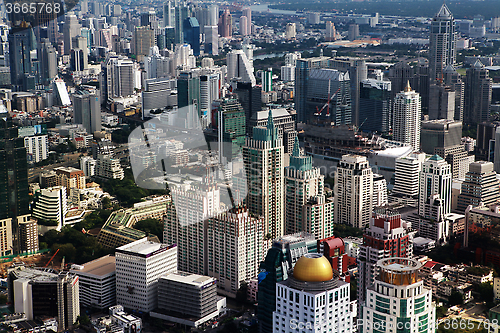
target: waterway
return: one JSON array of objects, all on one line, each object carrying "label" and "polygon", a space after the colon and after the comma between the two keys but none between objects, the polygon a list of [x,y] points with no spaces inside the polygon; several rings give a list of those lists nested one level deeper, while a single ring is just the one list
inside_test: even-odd
[{"label": "waterway", "polygon": [[269,53],[271,54],[267,54],[257,55],[252,58],[255,60],[261,60],[269,58],[282,57],[287,53]]},{"label": "waterway", "polygon": [[250,6],[253,12],[266,12],[276,14],[291,15],[295,15],[296,13],[296,11],[285,10],[281,10],[268,8],[269,5],[265,4],[260,4],[258,5],[254,5]]}]

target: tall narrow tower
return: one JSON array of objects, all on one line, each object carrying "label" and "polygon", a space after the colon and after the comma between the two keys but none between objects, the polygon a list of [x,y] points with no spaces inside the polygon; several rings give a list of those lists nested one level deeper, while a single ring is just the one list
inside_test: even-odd
[{"label": "tall narrow tower", "polygon": [[283,235],[284,229],[284,149],[282,139],[279,138],[278,131],[274,124],[271,111],[270,109],[269,114],[267,127],[253,127],[253,139],[247,138],[246,146],[243,147],[244,164],[246,168],[248,185],[247,205],[250,213],[264,217],[264,231],[265,235],[275,239]]},{"label": "tall narrow tower", "polygon": [[439,194],[441,199],[443,200],[443,214],[448,214],[451,210],[451,199],[452,177],[451,166],[442,158],[438,155],[434,155],[428,159],[423,163],[420,179],[419,201],[418,208],[419,215],[424,216],[425,204],[431,195],[435,194]]},{"label": "tall narrow tower", "polygon": [[409,80],[406,87],[403,92],[397,93],[394,103],[394,139],[397,141],[410,144],[414,151],[419,151],[420,147],[421,110],[421,99],[419,94],[410,87]]},{"label": "tall narrow tower", "polygon": [[429,62],[430,68],[431,82],[433,82],[441,80],[443,76],[443,70],[449,65],[454,65],[456,58],[456,35],[454,23],[454,19],[451,12],[444,3],[437,14],[436,14],[431,23],[430,32]]}]

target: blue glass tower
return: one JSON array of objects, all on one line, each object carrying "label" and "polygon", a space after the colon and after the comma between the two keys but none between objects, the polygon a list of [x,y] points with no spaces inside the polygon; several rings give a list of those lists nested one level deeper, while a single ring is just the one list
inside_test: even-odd
[{"label": "blue glass tower", "polygon": [[190,44],[192,49],[195,56],[200,56],[200,26],[198,20],[194,17],[189,17],[184,20],[184,42]]}]

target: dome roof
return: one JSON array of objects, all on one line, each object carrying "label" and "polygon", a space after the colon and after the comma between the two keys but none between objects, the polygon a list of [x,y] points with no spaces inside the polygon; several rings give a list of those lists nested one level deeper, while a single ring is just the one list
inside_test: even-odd
[{"label": "dome roof", "polygon": [[293,277],[298,280],[308,282],[319,282],[328,281],[333,278],[333,272],[330,264],[326,257],[320,254],[314,253],[308,253],[301,257],[296,263],[293,272]]}]

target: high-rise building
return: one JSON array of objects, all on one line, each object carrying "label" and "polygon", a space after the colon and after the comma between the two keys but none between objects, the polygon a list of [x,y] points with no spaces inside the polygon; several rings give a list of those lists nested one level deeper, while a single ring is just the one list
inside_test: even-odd
[{"label": "high-rise building", "polygon": [[61,186],[56,186],[51,188],[41,189],[35,202],[35,206],[33,209],[33,217],[44,220],[52,221],[56,221],[58,232],[65,225],[66,215],[68,211],[67,200],[67,192],[65,187]]},{"label": "high-rise building", "polygon": [[492,84],[493,80],[489,77],[489,72],[478,59],[475,64],[468,69],[465,79],[464,106],[464,123],[471,124],[475,124],[489,120],[490,116],[490,108],[492,93]]},{"label": "high-rise building", "polygon": [[184,42],[190,44],[193,50],[193,55],[196,56],[200,55],[200,25],[198,21],[195,17],[189,17],[184,20]]},{"label": "high-rise building", "polygon": [[[212,107],[214,101],[220,98],[221,94],[221,88],[224,77],[223,79],[223,73],[219,69],[212,66],[212,68],[206,70],[200,77],[200,108],[203,126],[207,126],[211,125],[214,117],[212,113],[213,105]],[[210,57],[205,59],[211,59]]]},{"label": "high-rise building", "polygon": [[436,310],[432,300],[432,291],[424,286],[424,282],[419,274],[423,264],[416,260],[407,258],[388,258],[377,261],[376,266],[378,273],[373,285],[367,289],[366,303],[362,305],[362,318],[364,319],[362,328],[357,328],[364,332],[369,333],[397,331],[403,331],[411,333],[424,332],[436,332]]},{"label": "high-rise building", "polygon": [[254,74],[254,70],[253,66],[250,62],[243,50],[233,50],[226,55],[227,59],[227,80],[230,81],[230,80],[238,77],[240,82],[250,82],[254,87],[256,84],[256,80]]},{"label": "high-rise building", "polygon": [[175,44],[179,44],[184,42],[184,22],[186,18],[190,17],[190,9],[187,3],[183,1],[175,1],[174,4],[175,34],[174,40]]},{"label": "high-rise building", "polygon": [[305,121],[308,122],[324,121],[329,122],[334,122],[335,125],[348,125],[352,123],[350,78],[348,72],[344,72],[332,69],[311,69],[309,73],[309,78],[307,84],[306,107],[306,114]]},{"label": "high-rise building", "polygon": [[421,170],[426,157],[425,153],[414,153],[407,156],[396,159],[395,168],[395,181],[392,193],[408,197],[418,198],[419,192],[419,179]]},{"label": "high-rise building", "polygon": [[266,71],[263,71],[262,74],[262,91],[267,92],[273,91],[272,90],[272,68],[270,68]]},{"label": "high-rise building", "polygon": [[429,61],[429,68],[431,80],[434,84],[438,80],[442,80],[443,76],[443,70],[449,65],[454,66],[456,59],[456,40],[455,23],[452,14],[446,5],[444,3],[438,12],[431,21],[430,32]]},{"label": "high-rise building", "polygon": [[394,102],[394,140],[405,143],[410,144],[414,151],[420,151],[420,145],[421,115],[421,99],[419,93],[418,93],[411,89],[409,82],[408,82],[407,87],[401,92],[397,94]]},{"label": "high-rise building", "polygon": [[372,212],[373,196],[373,173],[365,156],[354,155],[344,155],[338,165],[335,177],[335,185],[337,192],[334,197],[335,203],[334,212],[335,210],[335,222],[350,225],[362,229],[369,224],[369,220]]},{"label": "high-rise building", "polygon": [[117,303],[129,309],[146,312],[156,309],[158,305],[158,279],[165,274],[177,272],[177,252],[178,250],[177,245],[168,245],[151,241],[146,238],[144,238],[122,246],[117,248],[115,253],[116,277],[116,299]]},{"label": "high-rise building", "polygon": [[112,100],[113,98],[126,97],[132,95],[134,92],[135,79],[134,81],[134,63],[129,59],[125,57],[109,57],[106,66],[106,83],[108,100]]},{"label": "high-rise building", "polygon": [[247,27],[246,30],[248,35],[252,35],[252,9],[249,7],[247,7],[242,10],[243,17],[244,15],[247,19],[246,20]]},{"label": "high-rise building", "polygon": [[[32,219],[30,215],[25,215],[21,217],[21,221],[18,217],[19,233],[19,253],[35,253],[39,251],[38,229],[38,225],[36,219]],[[11,225],[9,223],[7,228],[11,229]]]},{"label": "high-rise building", "polygon": [[190,106],[194,106],[197,110],[198,116],[201,116],[200,89],[200,76],[201,72],[198,70],[188,70],[180,72],[177,83],[177,91],[178,89],[177,102],[178,108],[182,108]]},{"label": "high-rise building", "polygon": [[219,29],[219,34],[221,37],[230,38],[232,37],[232,17],[229,11],[229,9],[226,9],[220,18],[219,21],[218,25]]},{"label": "high-rise building", "polygon": [[37,135],[35,136],[28,136],[24,137],[24,145],[26,148],[28,159],[31,162],[37,163],[44,160],[48,158],[49,147],[48,136],[46,135]]},{"label": "high-rise building", "polygon": [[364,306],[367,295],[367,291],[373,284],[378,273],[375,268],[378,260],[393,257],[411,258],[413,254],[413,248],[411,238],[406,229],[406,226],[399,213],[386,209],[376,209],[372,214],[368,228],[363,236],[363,245],[360,247],[358,269],[359,274],[358,289],[358,306]]},{"label": "high-rise building", "polygon": [[175,25],[175,11],[176,1],[167,0],[163,5],[163,26],[166,27],[174,27]]},{"label": "high-rise building", "polygon": [[456,70],[453,66],[449,65],[444,70],[444,81],[443,81],[445,85],[451,87],[455,94],[455,107],[454,120],[459,121],[463,121],[464,103],[464,92],[465,86],[460,74]]},{"label": "high-rise building", "polygon": [[316,239],[321,239],[329,237],[333,235],[333,200],[326,200],[324,193],[324,178],[319,169],[312,166],[312,158],[309,156],[301,156],[299,146],[298,139],[296,138],[293,152],[290,157],[290,162],[289,166],[285,168],[285,230],[286,234],[292,234],[304,231],[315,235]]},{"label": "high-rise building", "polygon": [[80,26],[78,22],[78,18],[74,15],[71,14],[67,14],[64,19],[63,29],[64,49],[64,54],[69,55],[71,50],[73,47],[73,38],[79,35]]},{"label": "high-rise building", "polygon": [[97,131],[101,131],[101,105],[99,99],[99,92],[91,92],[79,90],[74,94],[72,96],[73,101],[74,117],[74,122],[78,124],[83,124],[84,128],[86,129],[87,133],[92,134]]},{"label": "high-rise building", "polygon": [[367,79],[362,81],[359,91],[360,96],[359,103],[359,113],[360,129],[364,131],[387,133],[392,127],[392,110],[391,87],[391,82],[384,80]]},{"label": "high-rise building", "polygon": [[241,149],[245,144],[246,135],[245,134],[245,113],[241,105],[236,98],[227,97],[220,100],[214,101],[214,117],[212,123],[212,127],[217,130],[217,141],[219,145],[218,149],[219,155],[219,161],[223,161],[223,157],[230,161],[238,155]]},{"label": "high-rise building", "polygon": [[334,23],[330,21],[326,21],[326,32],[325,37],[326,41],[335,41],[337,36],[336,33],[336,29]]},{"label": "high-rise building", "polygon": [[422,110],[427,110],[429,103],[429,65],[422,59],[412,68],[407,62],[400,62],[390,68],[389,73],[389,78],[392,83],[393,98],[395,98],[396,94],[404,90],[409,81],[412,88],[421,95],[421,104]]},{"label": "high-rise building", "polygon": [[120,164],[120,160],[113,158],[109,155],[99,155],[96,160],[95,171],[95,176],[99,178],[110,179],[118,179],[122,180],[124,177],[124,171]]},{"label": "high-rise building", "polygon": [[12,27],[8,34],[9,50],[10,77],[11,79],[11,88],[13,92],[30,90],[35,89],[39,78],[37,59],[32,57],[32,51],[37,49],[36,39],[32,28],[26,25],[25,21],[18,27]]},{"label": "high-rise building", "polygon": [[248,20],[246,16],[241,16],[239,22],[239,34],[242,36],[248,36],[248,25],[247,20]]},{"label": "high-rise building", "polygon": [[388,204],[387,187],[387,183],[385,179],[382,175],[378,174],[373,174],[373,201],[372,208],[385,206]]},{"label": "high-rise building", "polygon": [[57,55],[56,50],[51,43],[49,39],[43,39],[36,54],[39,56],[40,68],[41,84],[48,86],[51,82],[57,75],[58,71],[57,66]]},{"label": "high-rise building", "polygon": [[155,31],[148,26],[139,26],[134,29],[133,39],[131,45],[132,49],[131,52],[136,55],[138,60],[142,60],[144,56],[148,56],[150,52],[151,47],[155,46]]},{"label": "high-rise building", "polygon": [[218,293],[235,298],[243,280],[247,281],[257,276],[259,272],[259,264],[264,258],[264,222],[263,218],[251,217],[246,207],[239,207],[213,217],[208,219],[207,236],[208,266],[208,275],[217,279]]},{"label": "high-rise building", "polygon": [[233,93],[237,95],[240,103],[245,111],[246,127],[246,135],[251,136],[253,132],[253,125],[251,125],[249,120],[257,116],[257,115],[262,109],[262,104],[261,95],[262,91],[261,87],[255,86],[250,82],[246,82],[236,81],[236,89],[233,89]]},{"label": "high-rise building", "polygon": [[359,29],[359,25],[357,24],[350,24],[349,26],[348,35],[348,39],[349,41],[353,41],[357,39],[358,38],[360,34]]},{"label": "high-rise building", "polygon": [[346,282],[350,282],[349,265],[350,265],[348,256],[346,250],[347,245],[343,239],[335,236],[332,236],[327,238],[321,239],[317,241],[317,252],[325,256],[330,263],[331,266],[334,271],[339,274],[339,279]]},{"label": "high-rise building", "polygon": [[[295,332],[299,329],[306,329],[311,332],[350,332],[352,327],[352,321],[350,309],[350,291],[349,284],[338,279],[328,261],[323,255],[316,253],[311,253],[305,255],[298,260],[293,271],[293,275],[286,280],[277,283],[276,292],[276,309],[273,313],[273,332]],[[295,312],[289,310],[291,307]]]},{"label": "high-rise building", "polygon": [[285,35],[285,39],[290,40],[295,39],[296,37],[296,24],[291,22],[289,23],[287,23],[286,28]]},{"label": "high-rise building", "polygon": [[430,196],[438,193],[444,204],[444,214],[450,213],[451,209],[451,201],[452,179],[451,166],[442,158],[438,155],[434,155],[426,160],[423,164],[421,174],[420,172],[418,215],[424,215],[425,204]]},{"label": "high-rise building", "polygon": [[243,154],[247,175],[248,186],[247,203],[250,212],[259,216],[263,216],[265,221],[264,234],[274,239],[283,235],[284,227],[284,149],[282,140],[278,137],[278,130],[274,124],[271,111],[269,111],[267,127],[253,127],[253,139],[247,138],[246,144],[243,148]]},{"label": "high-rise building", "polygon": [[462,184],[462,190],[457,199],[457,209],[461,211],[465,211],[470,204],[474,207],[481,205],[481,203],[487,206],[496,203],[500,198],[499,184],[494,169],[494,164],[490,162],[481,161],[477,161],[470,164],[469,171],[465,176],[465,180]]},{"label": "high-rise building", "polygon": [[215,25],[211,26],[205,26],[204,28],[205,40],[205,47],[204,52],[214,56],[218,55],[218,48],[219,44],[218,39],[218,27]]},{"label": "high-rise building", "polygon": [[419,217],[414,229],[418,230],[418,236],[430,239],[436,242],[437,245],[443,245],[448,242],[450,235],[450,225],[449,221],[444,213],[444,202],[439,196],[439,194],[434,194],[429,197],[424,207],[424,215]]},{"label": "high-rise building", "polygon": [[441,155],[435,150],[440,150],[451,147],[456,146],[461,144],[462,128],[462,123],[446,119],[435,120],[423,121],[421,124],[421,150],[426,153],[432,155],[437,154]]},{"label": "high-rise building", "polygon": [[442,84],[435,84],[431,85],[429,95],[429,120],[441,119],[454,120],[456,108],[455,107],[456,97],[456,93],[452,87],[446,86]]}]

